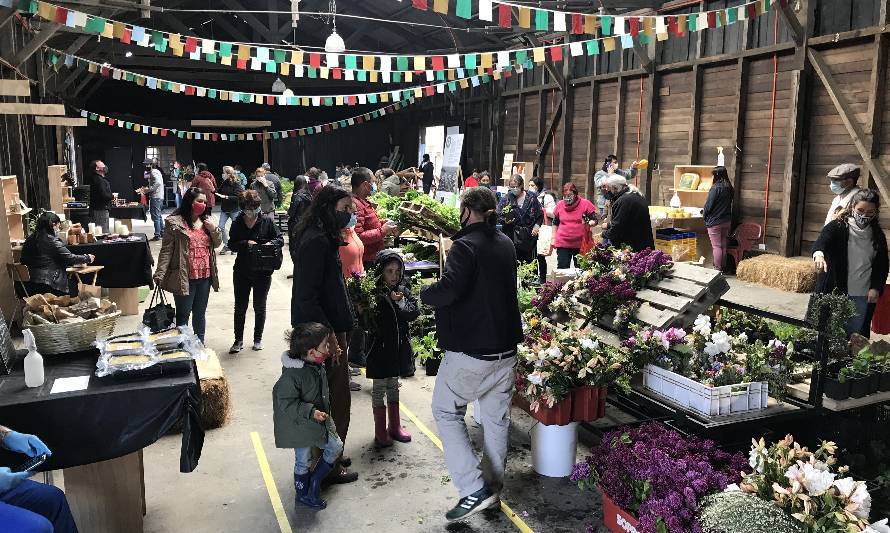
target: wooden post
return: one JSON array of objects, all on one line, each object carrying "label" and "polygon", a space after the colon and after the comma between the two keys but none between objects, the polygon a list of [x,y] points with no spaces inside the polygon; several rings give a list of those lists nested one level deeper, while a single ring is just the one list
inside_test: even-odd
[{"label": "wooden post", "polygon": [[615,126],[612,145],[613,147],[613,153],[621,162],[623,154],[623,147],[621,141],[623,130],[623,111],[625,103],[626,78],[622,76],[618,78],[618,85],[617,90]]},{"label": "wooden post", "polygon": [[800,241],[798,237],[803,222],[798,215],[797,202],[800,195],[800,189],[804,187],[801,182],[806,170],[800,166],[804,135],[806,108],[805,79],[802,70],[796,70],[792,72],[791,88],[791,103],[789,107],[791,111],[789,136],[790,140],[785,157],[783,181],[783,196],[780,227],[785,229],[780,234],[779,252],[785,256],[797,255],[800,245]]},{"label": "wooden post", "polygon": [[[737,74],[735,82],[735,93],[738,97],[737,112],[734,121],[733,134],[732,138],[733,146],[728,148],[733,151],[734,156],[728,172],[734,184],[734,204],[737,208],[733,211],[736,222],[741,216],[741,211],[738,207],[742,202],[741,192],[743,187],[742,180],[742,162],[744,151],[745,115],[747,108],[747,80],[749,73],[749,63],[745,57],[740,57],[737,62]],[[743,22],[742,41],[739,51],[743,52],[748,49],[753,27],[747,19]]]},{"label": "wooden post", "polygon": [[588,130],[587,160],[586,175],[586,183],[588,184],[586,194],[589,197],[593,197],[596,192],[592,190],[595,186],[593,178],[596,171],[596,164],[598,160],[596,152],[596,145],[598,141],[598,132],[597,128],[598,116],[599,83],[591,80],[590,84],[591,100]]},{"label": "wooden post", "polygon": [[[875,36],[869,98],[867,123],[864,132],[871,137],[871,141],[867,147],[872,158],[879,158],[881,154],[881,140],[883,119],[885,114],[883,99],[887,89],[888,47],[890,43],[890,38],[885,32]],[[866,182],[871,182],[871,171],[866,168]]]},{"label": "wooden post", "polygon": [[263,162],[270,163],[269,158],[270,153],[269,150],[269,139],[267,138],[268,130],[263,128],[262,151],[263,149]]}]

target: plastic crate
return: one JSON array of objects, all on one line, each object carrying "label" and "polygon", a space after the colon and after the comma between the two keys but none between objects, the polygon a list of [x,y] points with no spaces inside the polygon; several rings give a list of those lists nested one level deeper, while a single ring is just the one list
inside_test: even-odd
[{"label": "plastic crate", "polygon": [[675,262],[690,261],[694,261],[698,258],[697,253],[697,238],[696,233],[674,228],[656,229],[655,245],[656,249],[670,255]]},{"label": "plastic crate", "polygon": [[643,370],[643,383],[645,387],[667,398],[676,404],[705,416],[715,417],[765,409],[768,404],[768,382],[756,382],[716,387],[710,387],[678,374],[654,365],[646,365]]}]

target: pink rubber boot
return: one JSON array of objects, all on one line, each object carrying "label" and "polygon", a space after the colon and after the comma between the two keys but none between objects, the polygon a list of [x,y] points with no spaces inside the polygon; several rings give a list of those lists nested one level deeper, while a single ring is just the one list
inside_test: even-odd
[{"label": "pink rubber boot", "polygon": [[411,435],[405,431],[403,427],[400,424],[400,412],[398,402],[388,403],[388,410],[389,422],[388,431],[390,436],[395,440],[404,443],[411,442]]},{"label": "pink rubber boot", "polygon": [[374,407],[373,412],[375,424],[375,444],[379,447],[389,447],[393,445],[393,441],[387,430],[386,423],[386,407]]}]

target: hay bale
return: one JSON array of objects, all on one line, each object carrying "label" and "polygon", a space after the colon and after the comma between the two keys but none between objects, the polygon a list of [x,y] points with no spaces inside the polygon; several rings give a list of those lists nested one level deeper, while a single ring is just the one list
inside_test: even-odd
[{"label": "hay bale", "polygon": [[738,265],[736,275],[739,280],[756,283],[790,292],[807,293],[814,291],[817,275],[812,259],[805,257],[786,258],[775,255],[764,254],[741,261]]},{"label": "hay bale", "polygon": [[204,429],[215,429],[225,424],[230,410],[230,396],[228,383],[216,353],[208,349],[208,359],[204,361],[197,361],[199,380],[202,396],[201,418]]}]

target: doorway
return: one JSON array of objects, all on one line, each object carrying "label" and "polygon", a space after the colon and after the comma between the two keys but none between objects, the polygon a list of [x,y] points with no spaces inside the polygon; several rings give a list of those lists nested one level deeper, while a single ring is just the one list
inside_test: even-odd
[{"label": "doorway", "polygon": [[417,162],[421,162],[424,154],[428,154],[434,166],[434,174],[438,177],[441,173],[442,162],[444,157],[444,150],[446,131],[444,125],[437,125],[420,129],[420,134],[419,150]]},{"label": "doorway", "polygon": [[201,141],[193,141],[192,150],[195,163],[206,163],[210,172],[216,177],[222,175],[222,167],[227,165],[231,166],[240,165],[245,175],[250,176],[263,162],[263,155],[262,142],[258,141],[232,142],[221,141],[217,142]]}]

